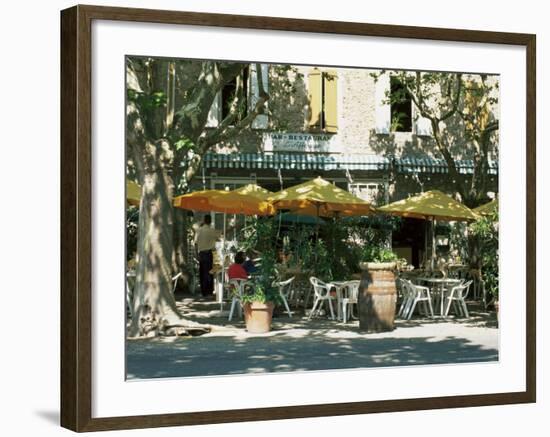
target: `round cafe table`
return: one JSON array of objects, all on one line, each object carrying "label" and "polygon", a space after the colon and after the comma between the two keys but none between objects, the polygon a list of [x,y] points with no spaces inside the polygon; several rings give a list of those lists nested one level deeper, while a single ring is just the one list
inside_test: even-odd
[{"label": "round cafe table", "polygon": [[424,282],[431,285],[432,291],[437,290],[440,294],[440,315],[443,317],[444,313],[445,295],[446,285],[457,285],[462,282],[460,279],[448,278],[436,278],[422,277],[418,277],[413,280]]}]

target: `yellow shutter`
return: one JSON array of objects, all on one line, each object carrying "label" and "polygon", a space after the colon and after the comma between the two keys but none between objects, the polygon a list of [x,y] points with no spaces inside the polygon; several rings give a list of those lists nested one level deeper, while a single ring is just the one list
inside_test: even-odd
[{"label": "yellow shutter", "polygon": [[337,132],[337,124],[338,120],[337,115],[337,75],[336,71],[328,71],[323,75],[324,87],[324,108],[323,106],[325,120],[324,129],[326,132],[335,133]]},{"label": "yellow shutter", "polygon": [[321,113],[322,109],[321,90],[321,72],[316,68],[312,69],[308,76],[308,93],[310,112],[308,123],[310,128],[315,128],[319,129],[321,126]]}]

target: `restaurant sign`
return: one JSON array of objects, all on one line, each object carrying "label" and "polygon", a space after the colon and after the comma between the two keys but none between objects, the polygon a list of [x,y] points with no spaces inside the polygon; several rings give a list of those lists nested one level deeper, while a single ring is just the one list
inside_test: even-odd
[{"label": "restaurant sign", "polygon": [[332,152],[331,148],[335,143],[335,138],[333,135],[325,134],[291,133],[265,133],[263,137],[263,145],[265,151],[308,152]]}]

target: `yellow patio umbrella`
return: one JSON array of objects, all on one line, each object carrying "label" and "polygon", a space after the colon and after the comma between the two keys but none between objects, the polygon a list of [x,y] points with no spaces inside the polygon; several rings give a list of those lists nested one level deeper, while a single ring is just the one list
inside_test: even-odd
[{"label": "yellow patio umbrella", "polygon": [[438,190],[432,190],[410,198],[401,200],[378,208],[378,211],[389,214],[412,218],[429,219],[452,221],[464,221],[477,219],[478,215],[466,206]]},{"label": "yellow patio umbrella", "polygon": [[136,183],[132,180],[126,179],[126,195],[127,203],[134,206],[139,206],[141,197],[141,186]]},{"label": "yellow patio umbrella", "polygon": [[202,190],[178,196],[173,199],[173,206],[181,208],[191,210],[206,212],[214,211],[224,213],[223,228],[223,234],[225,239],[226,229],[226,214],[263,215],[272,215],[275,211],[274,207],[267,201],[251,195],[235,191],[215,190]]},{"label": "yellow patio umbrella", "polygon": [[173,206],[176,207],[189,210],[207,212],[212,211],[212,208],[210,204],[210,198],[219,192],[219,190],[203,190],[180,195],[173,198]]},{"label": "yellow patio umbrella", "polygon": [[[263,202],[270,202],[270,198],[274,193],[254,183],[251,183],[234,190],[232,192],[237,193],[248,195],[258,199]],[[270,204],[269,211],[270,211],[270,215],[274,214],[276,210]],[[246,223],[246,216],[245,218],[245,225]]]},{"label": "yellow patio umbrella", "polygon": [[499,206],[498,198],[496,198],[491,201],[485,204],[473,209],[474,212],[479,215],[489,215],[498,212]]},{"label": "yellow patio umbrella", "polygon": [[272,197],[274,193],[256,184],[248,184],[244,186],[237,189],[233,190],[233,192],[249,195],[257,198],[264,201],[269,201],[271,197]]},{"label": "yellow patio umbrella", "polygon": [[[205,212],[215,211],[224,213],[223,226],[222,263],[225,258],[226,214],[233,214],[258,215],[272,215],[275,210],[269,202],[249,194],[245,194],[237,191],[213,190],[203,190],[178,196],[173,199],[173,205],[180,208]],[[225,275],[222,275],[222,288],[224,287]],[[220,301],[221,309],[224,302]]]},{"label": "yellow patio umbrella", "polygon": [[[286,210],[290,210],[294,213],[301,213],[317,217],[336,217],[352,215],[367,215],[375,211],[371,204],[336,186],[330,182],[318,176],[317,178],[275,193],[271,199],[273,206],[277,209]],[[317,222],[316,232],[317,238],[319,233],[319,225]]]},{"label": "yellow patio umbrella", "polygon": [[[356,216],[362,216],[371,214],[377,211],[372,205],[367,209],[360,208],[350,209],[335,209],[331,210],[326,208],[324,208],[321,204],[319,213],[319,217],[326,218],[336,218]],[[292,209],[290,210],[292,214],[302,215],[307,216],[311,216],[315,217],[317,214],[317,206],[312,205],[312,206],[303,207],[298,209]]]},{"label": "yellow patio umbrella", "polygon": [[271,204],[266,200],[262,200],[252,195],[236,191],[212,190],[204,190],[177,196],[173,201],[173,205],[180,208],[201,211],[214,211],[229,214],[262,215],[271,215],[275,211]]},{"label": "yellow patio umbrella", "polygon": [[336,186],[320,177],[275,193],[271,198],[271,202],[276,209],[292,210],[294,212],[327,217],[331,217],[343,215],[367,215],[375,211],[371,204]]},{"label": "yellow patio umbrella", "polygon": [[479,216],[466,206],[438,190],[432,190],[410,198],[401,200],[378,208],[379,212],[405,217],[429,220],[432,222],[432,249],[431,268],[434,269],[435,253],[435,228],[436,220],[453,221],[461,221],[476,220]]}]

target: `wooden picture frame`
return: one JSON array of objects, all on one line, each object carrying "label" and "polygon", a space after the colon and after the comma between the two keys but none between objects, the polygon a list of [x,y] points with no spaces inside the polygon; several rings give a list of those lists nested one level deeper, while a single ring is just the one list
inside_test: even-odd
[{"label": "wooden picture frame", "polygon": [[[535,73],[536,35],[480,31],[279,18],[87,6],[76,6],[61,12],[61,322],[61,425],[77,432],[136,428],[328,416],[523,403],[536,402],[536,227],[536,158],[535,154],[536,128]],[[458,42],[483,43],[520,46],[526,48],[526,166],[526,298],[526,358],[525,391],[474,395],[325,404],[243,409],[229,409],[213,413],[206,411],[169,414],[93,418],[92,413],[92,270],[92,186],[91,182],[92,164],[92,111],[91,71],[92,67],[92,24],[93,20],[102,20],[207,26],[280,31],[291,31]]]}]

